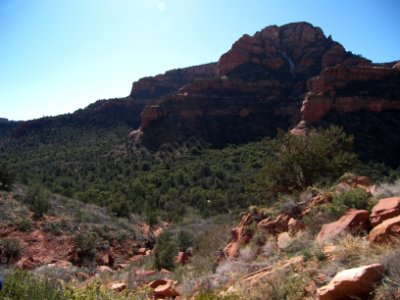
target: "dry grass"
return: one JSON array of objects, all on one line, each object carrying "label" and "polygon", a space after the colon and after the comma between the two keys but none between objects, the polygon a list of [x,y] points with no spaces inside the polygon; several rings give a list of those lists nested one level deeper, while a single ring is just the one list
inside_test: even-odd
[{"label": "dry grass", "polygon": [[284,299],[291,300],[296,300],[305,299],[308,295],[307,286],[311,280],[306,273],[299,273],[289,269],[290,270],[280,270],[272,274],[266,278],[261,279],[257,284],[252,286],[245,284],[241,284],[238,292],[240,296],[240,299],[263,300],[267,299],[274,300],[280,300]]},{"label": "dry grass", "polygon": [[391,197],[400,196],[400,179],[398,179],[392,183],[383,183],[378,186],[373,194],[374,197],[378,199],[386,198]]},{"label": "dry grass", "polygon": [[399,299],[400,295],[400,240],[396,240],[394,244],[392,249],[388,248],[386,252],[380,255],[380,262],[384,265],[386,272],[382,284],[378,287],[376,291],[374,300]]}]

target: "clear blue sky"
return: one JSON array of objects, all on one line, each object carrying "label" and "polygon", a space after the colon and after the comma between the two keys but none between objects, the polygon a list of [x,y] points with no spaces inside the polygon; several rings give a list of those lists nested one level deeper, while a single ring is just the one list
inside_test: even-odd
[{"label": "clear blue sky", "polygon": [[322,28],[325,34],[340,42],[349,50],[378,62],[400,60],[400,0],[222,0],[0,0],[0,116],[15,120],[23,120],[70,112],[83,107],[97,100],[129,95],[132,82],[142,77],[162,73],[169,69],[194,65],[214,61],[231,47],[232,43],[245,33],[251,34],[271,24],[281,25],[289,22],[306,21]]}]

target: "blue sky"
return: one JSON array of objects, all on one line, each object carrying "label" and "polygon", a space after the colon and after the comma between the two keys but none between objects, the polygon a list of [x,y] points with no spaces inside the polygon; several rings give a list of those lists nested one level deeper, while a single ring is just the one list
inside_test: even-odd
[{"label": "blue sky", "polygon": [[83,107],[97,100],[125,96],[129,94],[132,82],[142,77],[162,73],[166,70],[216,61],[244,33],[252,34],[269,25],[275,24],[280,25],[291,22],[306,21],[322,28],[325,34],[342,43],[346,49],[378,62],[400,60],[400,0],[337,0],[333,1],[311,0],[16,0],[0,0],[0,116],[15,120],[24,120],[70,112]]}]

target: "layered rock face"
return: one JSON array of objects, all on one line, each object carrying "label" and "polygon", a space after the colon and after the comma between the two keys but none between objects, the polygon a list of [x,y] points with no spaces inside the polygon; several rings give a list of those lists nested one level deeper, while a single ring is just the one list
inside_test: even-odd
[{"label": "layered rock face", "polygon": [[130,95],[133,99],[155,99],[167,95],[176,91],[184,85],[192,82],[198,80],[206,79],[217,75],[217,63],[211,63],[202,65],[167,71],[166,73],[157,75],[153,77],[148,77],[142,78],[136,82],[133,83]]},{"label": "layered rock face", "polygon": [[345,131],[354,135],[355,139],[355,148],[363,160],[368,160],[379,157],[389,165],[398,165],[399,161],[396,149],[400,146],[400,93],[400,72],[398,67],[384,67],[371,65],[347,66],[341,64],[334,67],[324,69],[319,75],[309,80],[308,85],[308,91],[304,98],[301,110],[301,126],[327,126],[335,124],[343,127]]},{"label": "layered rock face", "polygon": [[361,158],[367,160],[379,158],[388,164],[394,166],[400,163],[397,153],[400,142],[400,63],[374,64],[362,57],[346,51],[340,44],[325,36],[320,28],[303,22],[289,24],[282,26],[269,26],[251,36],[245,35],[235,42],[230,50],[221,56],[218,64],[205,65],[195,71],[191,68],[141,80],[133,85],[132,94],[149,99],[159,97],[142,111],[140,128],[131,135],[149,148],[157,149],[163,143],[179,142],[192,138],[201,138],[217,147],[232,143],[243,143],[267,136],[274,136],[279,128],[285,130],[294,127],[293,134],[301,134],[311,127],[327,126],[334,124],[344,127],[345,132],[355,135],[355,147]]},{"label": "layered rock face", "polygon": [[245,35],[235,42],[231,49],[221,57],[218,63],[218,78],[211,78],[194,82],[185,86],[177,92],[165,97],[154,105],[146,107],[142,114],[142,121],[140,129],[134,133],[134,137],[140,137],[145,145],[156,148],[163,143],[184,140],[190,137],[202,138],[216,146],[221,146],[228,143],[242,143],[261,137],[275,135],[277,128],[287,129],[294,124],[301,106],[301,95],[306,92],[306,83],[309,78],[320,73],[322,69],[340,63],[346,65],[367,65],[371,62],[346,52],[340,44],[324,36],[322,30],[307,23],[293,23],[282,26],[270,26],[252,36]]}]

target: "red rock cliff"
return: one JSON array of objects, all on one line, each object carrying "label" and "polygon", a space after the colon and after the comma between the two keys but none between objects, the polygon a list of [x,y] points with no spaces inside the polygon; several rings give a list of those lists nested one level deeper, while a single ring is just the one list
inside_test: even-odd
[{"label": "red rock cliff", "polygon": [[273,136],[278,128],[289,129],[298,114],[301,106],[301,95],[306,92],[307,80],[311,77],[319,74],[323,68],[338,64],[351,65],[369,65],[370,61],[355,56],[347,52],[340,44],[325,36],[320,28],[303,22],[279,26],[270,26],[251,36],[245,35],[233,44],[232,48],[219,59],[218,66],[218,77],[199,80],[187,84],[178,91],[145,108],[142,114],[142,122],[139,130],[133,136],[140,136],[145,145],[156,148],[163,143],[184,140],[190,137],[198,137],[219,146],[228,143],[241,143],[265,136]]},{"label": "red rock cliff", "polygon": [[310,125],[317,123],[330,112],[347,113],[362,110],[366,110],[377,113],[388,110],[400,110],[400,88],[399,70],[392,68],[388,68],[369,66],[354,66],[350,67],[342,65],[337,66],[323,70],[321,74],[309,80],[308,85],[309,90],[304,99],[301,110],[301,119]]}]

